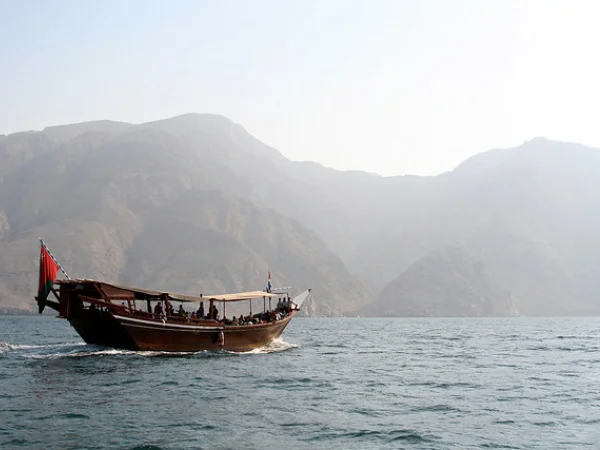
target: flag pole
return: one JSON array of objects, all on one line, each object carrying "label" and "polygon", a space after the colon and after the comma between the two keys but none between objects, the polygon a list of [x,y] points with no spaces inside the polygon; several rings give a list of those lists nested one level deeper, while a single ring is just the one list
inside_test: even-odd
[{"label": "flag pole", "polygon": [[267,283],[267,287],[266,291],[270,293],[272,289],[271,282],[271,278],[270,269],[268,269]]},{"label": "flag pole", "polygon": [[40,241],[42,246],[43,246],[54,261],[58,266],[62,272],[68,280],[72,280],[71,279],[69,276],[58,261],[57,260],[44,242],[42,238],[39,238]]}]

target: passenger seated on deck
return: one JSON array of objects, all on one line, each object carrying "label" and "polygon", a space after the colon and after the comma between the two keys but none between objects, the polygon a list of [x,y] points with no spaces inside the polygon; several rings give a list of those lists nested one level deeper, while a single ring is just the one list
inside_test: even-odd
[{"label": "passenger seated on deck", "polygon": [[178,313],[179,314],[183,316],[185,313],[185,311],[182,304],[179,306]]},{"label": "passenger seated on deck", "polygon": [[233,318],[231,322],[231,325],[235,325],[234,326],[238,325],[239,321],[238,323],[238,318],[235,316],[233,316]]},{"label": "passenger seated on deck", "polygon": [[209,319],[217,320],[218,316],[218,309],[213,304],[212,308],[209,308],[209,313],[206,318]]},{"label": "passenger seated on deck", "polygon": [[244,325],[245,319],[244,321],[244,316],[241,314],[238,321],[239,325]]},{"label": "passenger seated on deck", "polygon": [[162,316],[163,312],[162,306],[160,302],[158,302],[155,306],[154,311],[155,317],[159,318],[160,317]]}]

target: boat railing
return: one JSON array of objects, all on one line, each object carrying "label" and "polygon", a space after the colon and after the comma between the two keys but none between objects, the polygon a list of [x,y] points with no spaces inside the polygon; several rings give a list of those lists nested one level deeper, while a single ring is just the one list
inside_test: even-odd
[{"label": "boat railing", "polygon": [[138,317],[158,322],[169,322],[177,324],[185,324],[211,326],[219,325],[229,327],[241,327],[261,325],[277,322],[284,319],[293,312],[295,308],[270,310],[255,314],[241,315],[242,320],[235,318],[223,318],[219,320],[205,317],[199,318],[181,314],[178,312],[171,313],[167,312],[156,313],[134,308],[128,303],[126,305],[122,298],[116,299],[101,299],[80,294],[78,296],[85,306],[86,302],[89,306],[83,308],[89,311],[97,311],[101,313],[110,313],[128,317]]}]

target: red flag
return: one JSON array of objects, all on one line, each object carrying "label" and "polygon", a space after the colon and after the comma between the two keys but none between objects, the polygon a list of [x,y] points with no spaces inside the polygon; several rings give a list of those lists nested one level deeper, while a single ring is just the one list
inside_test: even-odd
[{"label": "red flag", "polygon": [[59,268],[58,264],[54,260],[50,255],[48,251],[43,244],[41,245],[40,262],[39,282],[38,297],[38,303],[43,303],[47,298],[56,279]]}]

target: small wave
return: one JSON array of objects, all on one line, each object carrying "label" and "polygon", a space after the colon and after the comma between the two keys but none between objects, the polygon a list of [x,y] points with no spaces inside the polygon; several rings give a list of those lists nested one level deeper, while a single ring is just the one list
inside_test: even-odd
[{"label": "small wave", "polygon": [[427,442],[431,442],[433,439],[426,437],[415,431],[406,430],[404,431],[398,431],[394,432],[395,436],[391,437],[387,442],[393,442],[404,441],[411,444],[423,443]]},{"label": "small wave", "polygon": [[336,432],[322,433],[306,440],[311,441],[328,441],[332,439],[369,440],[367,441],[379,440],[388,443],[403,441],[412,444],[430,442],[434,439],[422,435],[414,430],[397,430],[388,432],[375,430],[355,430],[357,431],[341,432]]},{"label": "small wave", "polygon": [[595,425],[600,423],[600,418],[596,419],[593,419],[580,421],[578,422],[584,424],[589,425]]},{"label": "small wave", "polygon": [[67,414],[63,414],[59,415],[59,417],[67,419],[90,419],[90,416],[86,415],[87,414],[73,413],[65,413]]},{"label": "small wave", "polygon": [[12,344],[5,342],[0,342],[0,352],[2,349],[11,350],[30,350],[35,349],[54,348],[65,347],[80,346],[84,346],[88,344],[81,342],[76,342],[62,343],[52,344],[34,345],[30,345]]},{"label": "small wave", "polygon": [[436,388],[441,389],[464,388],[469,388],[476,389],[481,387],[480,385],[472,383],[463,382],[449,383],[451,382],[446,383],[442,382],[442,383],[431,381],[422,381],[424,382],[409,383],[408,386],[420,386]]},{"label": "small wave", "polygon": [[479,388],[480,386],[481,385],[471,383],[463,382],[458,382],[454,383],[440,383],[434,384],[434,388],[435,387],[442,389],[459,388]]},{"label": "small wave", "polygon": [[552,350],[551,347],[543,345],[536,345],[538,346],[527,347],[526,350],[531,351],[543,351]]},{"label": "small wave", "polygon": [[543,421],[541,422],[533,422],[533,425],[546,427],[547,426],[554,426],[558,424],[554,421]]},{"label": "small wave", "polygon": [[129,450],[163,450],[163,448],[158,446],[146,444],[142,445],[136,446]]},{"label": "small wave", "polygon": [[12,344],[5,342],[0,342],[0,355],[8,352],[15,353],[26,358],[44,358],[49,355],[48,350],[54,351],[53,355],[58,350],[61,354],[66,351],[71,352],[76,349],[87,346],[87,344],[80,342],[61,343],[55,344],[34,345]]},{"label": "small wave", "polygon": [[480,447],[487,449],[517,449],[520,447],[509,446],[511,445],[505,444],[489,443],[485,443]]},{"label": "small wave", "polygon": [[297,422],[291,422],[287,423],[285,422],[280,424],[279,426],[283,428],[303,428],[303,429],[316,426],[319,424],[315,422],[303,422],[299,421]]},{"label": "small wave", "polygon": [[369,409],[357,408],[353,408],[355,409],[349,409],[348,412],[350,413],[368,417],[374,417],[385,416],[385,413],[383,413]]},{"label": "small wave", "polygon": [[530,381],[531,381],[546,385],[550,383],[552,380],[549,378],[537,376],[531,376],[526,378]]},{"label": "small wave", "polygon": [[9,351],[14,350],[15,347],[12,345],[6,342],[0,342],[0,353],[3,353]]},{"label": "small wave", "polygon": [[[255,354],[265,354],[284,351],[292,349],[297,347],[297,345],[288,343],[281,338],[278,338],[273,340],[265,346],[260,348],[255,349],[245,352],[237,352],[236,354],[242,355]],[[236,353],[234,352],[227,352],[230,353]]]},{"label": "small wave", "polygon": [[414,408],[413,407],[412,411],[419,412],[457,412],[461,411],[460,409],[444,404],[440,404],[436,405],[426,406]]},{"label": "small wave", "polygon": [[11,446],[16,446],[14,447],[20,446],[24,446],[28,443],[27,442],[25,439],[19,438],[14,438],[7,442],[4,442],[4,444],[10,447]]},{"label": "small wave", "polygon": [[566,377],[572,377],[576,378],[581,376],[579,373],[566,371],[561,371],[557,373],[559,374],[558,375]]},{"label": "small wave", "polygon": [[169,357],[186,356],[207,353],[205,352],[177,352],[155,351],[144,351],[128,350],[103,347],[82,343],[74,345],[67,345],[61,344],[67,351],[69,347],[79,346],[85,348],[70,349],[69,351],[41,354],[25,355],[26,358],[37,359],[79,358],[113,356],[124,356],[131,355],[145,357]]},{"label": "small wave", "polygon": [[[62,347],[61,351],[50,353],[37,353],[24,355],[25,358],[30,359],[47,359],[70,358],[77,358],[93,356],[111,355],[120,354],[127,351],[108,349],[83,343],[79,343],[77,344],[63,344],[53,347]],[[48,346],[47,348],[52,348],[52,346]]]},{"label": "small wave", "polygon": [[585,336],[585,335],[580,336],[576,335],[558,335],[557,338],[560,339],[571,339],[580,341],[581,340],[592,340],[596,341],[598,338],[598,336],[589,335]]}]

